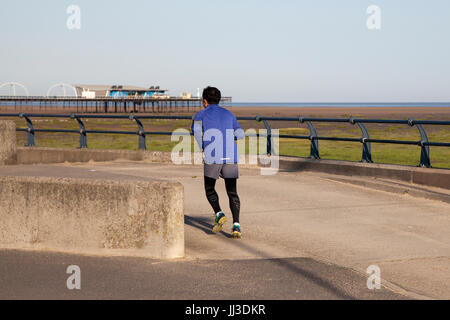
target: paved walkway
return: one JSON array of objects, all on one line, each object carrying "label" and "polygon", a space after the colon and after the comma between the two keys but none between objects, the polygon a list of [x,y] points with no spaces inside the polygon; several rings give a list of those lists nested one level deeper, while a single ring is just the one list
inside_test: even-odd
[{"label": "paved walkway", "polygon": [[[353,298],[372,299],[425,298],[425,297],[450,299],[450,204],[378,191],[330,180],[325,174],[281,172],[274,176],[261,176],[258,169],[242,169],[238,187],[242,203],[241,222],[244,234],[242,241],[230,239],[231,222],[219,236],[210,232],[213,221],[210,208],[204,196],[201,167],[125,162],[113,162],[73,165],[16,166],[0,169],[2,175],[48,175],[101,178],[113,175],[125,179],[159,178],[180,181],[185,187],[186,259],[169,262],[130,258],[102,258],[19,251],[0,251],[0,268],[3,272],[0,285],[0,297],[36,297],[133,298],[252,299]],[[51,277],[65,264],[78,262],[87,266],[81,268],[90,280],[80,293],[67,293],[67,289],[42,283],[57,283]],[[388,287],[375,291],[367,290],[366,281],[368,276],[365,272],[369,265],[379,265],[384,285]],[[228,212],[225,189],[222,181],[217,185],[222,207]],[[30,282],[22,280],[33,274],[36,285],[30,290]],[[32,260],[39,262],[39,267],[31,265]],[[67,278],[64,269],[60,277]]]}]

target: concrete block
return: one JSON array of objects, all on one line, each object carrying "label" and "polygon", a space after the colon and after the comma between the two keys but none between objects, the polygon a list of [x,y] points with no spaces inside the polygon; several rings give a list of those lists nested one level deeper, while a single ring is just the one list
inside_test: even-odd
[{"label": "concrete block", "polygon": [[183,187],[179,182],[110,180],[37,177],[6,177],[0,177],[0,248],[52,250],[87,254],[144,256],[154,258],[175,258],[184,256],[184,236]]},{"label": "concrete block", "polygon": [[17,160],[16,139],[16,124],[12,121],[8,121],[0,120],[0,165],[4,165],[15,164]]}]

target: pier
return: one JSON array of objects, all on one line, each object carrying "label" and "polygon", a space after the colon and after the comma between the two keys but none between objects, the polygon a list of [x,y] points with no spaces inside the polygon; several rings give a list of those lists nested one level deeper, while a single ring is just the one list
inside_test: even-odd
[{"label": "pier", "polygon": [[[39,96],[0,96],[0,111],[13,112],[13,111],[22,112],[55,112],[55,111],[67,113],[162,113],[185,112],[192,112],[201,110],[202,106],[202,99],[197,97],[193,98],[173,97],[143,97],[141,96],[120,98],[112,97],[98,97],[94,98],[74,97],[63,97],[55,96],[51,97]],[[221,105],[231,106],[232,101],[232,97],[222,97]]]}]

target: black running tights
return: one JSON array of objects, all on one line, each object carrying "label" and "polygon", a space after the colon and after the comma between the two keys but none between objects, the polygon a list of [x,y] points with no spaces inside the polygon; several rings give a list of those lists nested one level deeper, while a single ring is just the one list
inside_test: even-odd
[{"label": "black running tights", "polygon": [[[237,191],[237,178],[225,178],[225,183],[227,194],[228,195],[230,208],[233,216],[233,223],[239,223],[240,205],[240,200]],[[215,189],[216,179],[210,178],[205,176],[204,179],[205,186],[206,196],[213,209],[215,213],[222,211],[219,202],[219,198],[217,193]]]}]

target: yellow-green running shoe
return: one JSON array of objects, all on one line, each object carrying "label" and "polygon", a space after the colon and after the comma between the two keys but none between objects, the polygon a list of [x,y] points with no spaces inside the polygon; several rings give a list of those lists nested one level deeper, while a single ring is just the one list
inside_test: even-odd
[{"label": "yellow-green running shoe", "polygon": [[232,232],[232,238],[235,239],[241,239],[242,236],[240,226],[240,225],[236,223],[233,225]]},{"label": "yellow-green running shoe", "polygon": [[222,212],[220,212],[216,214],[216,216],[215,223],[211,232],[218,233],[221,231],[222,231],[223,226],[227,221],[227,219],[224,213]]}]

